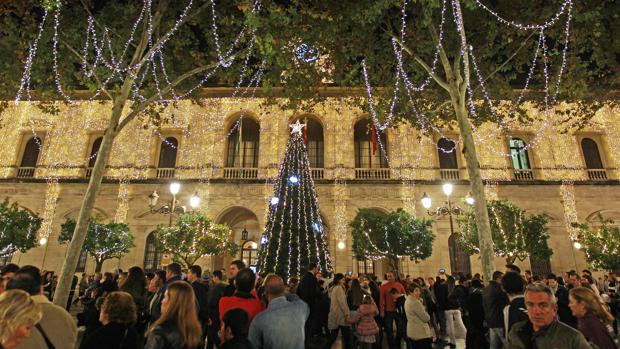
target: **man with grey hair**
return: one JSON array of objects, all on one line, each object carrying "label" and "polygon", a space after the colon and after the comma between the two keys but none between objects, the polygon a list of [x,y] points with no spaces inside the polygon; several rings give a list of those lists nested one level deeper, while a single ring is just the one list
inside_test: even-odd
[{"label": "man with grey hair", "polygon": [[557,306],[555,297],[551,289],[545,285],[540,283],[536,283],[527,286],[525,293],[525,303],[528,313],[529,320],[522,321],[515,324],[508,334],[504,349],[550,348],[591,349],[592,348],[580,332],[557,320]]},{"label": "man with grey hair", "polygon": [[279,275],[271,274],[265,278],[264,287],[268,303],[268,308],[255,316],[250,325],[248,338],[252,344],[254,349],[262,349],[264,348],[277,349],[304,348],[305,332],[305,324],[310,312],[308,305],[295,294],[286,294],[286,289],[283,280]]}]

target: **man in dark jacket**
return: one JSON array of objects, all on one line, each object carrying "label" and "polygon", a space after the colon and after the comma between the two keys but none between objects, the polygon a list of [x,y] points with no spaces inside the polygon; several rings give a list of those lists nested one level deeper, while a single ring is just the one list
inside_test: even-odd
[{"label": "man in dark jacket", "polygon": [[525,293],[525,302],[528,313],[528,320],[519,322],[513,326],[506,338],[504,349],[553,348],[590,349],[592,348],[584,337],[580,332],[557,320],[557,312],[556,301],[552,291],[545,285],[539,283],[535,283],[527,286]]},{"label": "man in dark jacket", "polygon": [[549,274],[547,277],[547,283],[551,290],[553,291],[556,298],[558,309],[559,320],[574,328],[577,328],[577,319],[573,315],[568,305],[569,303],[569,294],[568,290],[557,282],[557,278],[555,274]]},{"label": "man in dark jacket", "polygon": [[208,296],[208,306],[209,324],[207,334],[207,349],[212,349],[215,347],[219,348],[219,339],[218,332],[220,329],[219,301],[226,293],[227,284],[222,281],[223,275],[219,269],[213,272],[211,279],[212,284]]},{"label": "man in dark jacket", "polygon": [[236,290],[234,282],[236,276],[239,271],[244,269],[246,268],[246,264],[241,260],[235,260],[231,262],[231,263],[229,271],[228,280],[229,285],[227,286],[225,296],[232,296],[235,292]]},{"label": "man in dark jacket", "polygon": [[203,328],[203,340],[206,336],[206,331],[209,318],[208,311],[208,286],[201,282],[202,270],[200,266],[196,265],[192,265],[189,269],[187,280],[191,285],[194,291],[195,296],[199,307],[198,317],[200,321]]},{"label": "man in dark jacket", "polygon": [[495,271],[492,276],[493,278],[483,290],[483,304],[486,321],[490,331],[490,349],[502,349],[504,338],[503,308],[509,304],[508,298],[504,291],[501,288],[501,281],[503,274],[501,271]]},{"label": "man in dark jacket", "polygon": [[467,330],[466,345],[467,348],[486,348],[490,345],[486,341],[485,337],[484,318],[484,312],[482,296],[483,286],[479,279],[472,279],[467,300],[467,307],[469,311],[469,317],[470,325]]},{"label": "man in dark jacket", "polygon": [[507,294],[510,301],[509,305],[505,307],[503,312],[504,318],[504,325],[505,333],[508,333],[514,324],[521,321],[528,320],[527,310],[525,304],[524,298],[525,280],[518,274],[511,272],[505,274],[502,278],[501,284],[503,289]]},{"label": "man in dark jacket", "polygon": [[252,349],[252,345],[248,338],[248,331],[250,322],[248,313],[244,310],[239,308],[235,308],[226,312],[223,317],[221,329],[224,342],[221,347],[223,349]]},{"label": "man in dark jacket", "polygon": [[312,337],[317,331],[318,318],[317,317],[319,312],[317,306],[317,300],[320,295],[320,291],[316,275],[318,271],[317,264],[315,263],[310,263],[307,270],[308,270],[302,277],[297,290],[297,293],[302,300],[309,306],[310,314],[305,325],[305,333],[306,345]]}]

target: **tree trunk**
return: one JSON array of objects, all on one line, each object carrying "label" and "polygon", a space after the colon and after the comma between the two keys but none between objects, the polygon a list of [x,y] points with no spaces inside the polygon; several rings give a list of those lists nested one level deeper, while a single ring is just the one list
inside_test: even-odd
[{"label": "tree trunk", "polygon": [[393,272],[395,277],[399,276],[398,259],[398,257],[394,256],[388,256],[388,261],[390,269],[389,271]]},{"label": "tree trunk", "polygon": [[464,151],[471,188],[471,194],[475,201],[474,204],[476,225],[480,244],[480,253],[482,261],[483,273],[485,280],[492,280],[492,276],[494,269],[494,250],[486,200],[483,183],[473,136],[473,131],[467,115],[464,95],[457,99],[453,95],[452,102],[458,122],[461,136],[464,146]]},{"label": "tree trunk", "polygon": [[97,193],[101,184],[105,169],[108,163],[112,147],[114,140],[117,135],[117,127],[126,103],[127,97],[130,90],[131,84],[126,81],[119,96],[115,99],[110,120],[104,134],[93,170],[82,204],[75,228],[62,269],[54,297],[54,304],[64,307],[68,296],[73,274],[76,269],[80,253],[87,233],[89,221],[92,215]]},{"label": "tree trunk", "polygon": [[97,259],[96,261],[96,265],[95,270],[96,274],[97,272],[101,272],[102,267],[104,260],[98,261]]}]

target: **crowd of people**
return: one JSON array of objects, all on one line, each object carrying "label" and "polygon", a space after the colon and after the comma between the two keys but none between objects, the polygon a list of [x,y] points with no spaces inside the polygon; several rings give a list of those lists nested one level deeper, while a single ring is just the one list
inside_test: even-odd
[{"label": "crowd of people", "polygon": [[[75,277],[65,308],[52,304],[56,280],[54,274],[29,265],[20,267],[11,263],[3,268],[0,283],[0,349],[27,348],[85,349],[109,348],[130,349],[197,348],[250,349],[333,348],[339,336],[342,348],[384,348],[384,343],[391,349],[422,349],[443,347],[508,349],[543,348],[584,348],[617,349],[620,284],[614,273],[596,280],[588,269],[580,274],[572,270],[559,277],[552,273],[541,279],[513,265],[507,265],[505,271],[496,271],[486,284],[480,274],[448,276],[443,273],[424,279],[388,272],[381,281],[374,275],[335,274],[329,277],[311,263],[303,275],[285,280],[273,274],[259,276],[241,260],[234,260],[228,269],[205,273],[196,264],[185,270],[177,262],[153,273],[146,273],[139,267],[107,273]],[[76,302],[81,305],[77,320],[68,312]]]}]

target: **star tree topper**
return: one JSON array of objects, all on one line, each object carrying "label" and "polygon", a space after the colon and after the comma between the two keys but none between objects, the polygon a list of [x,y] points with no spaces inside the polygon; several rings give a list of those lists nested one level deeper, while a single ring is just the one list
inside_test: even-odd
[{"label": "star tree topper", "polygon": [[296,122],[297,123],[291,124],[288,126],[292,128],[291,134],[293,134],[297,133],[298,135],[302,135],[302,129],[307,125],[305,124],[301,124],[298,119]]}]

